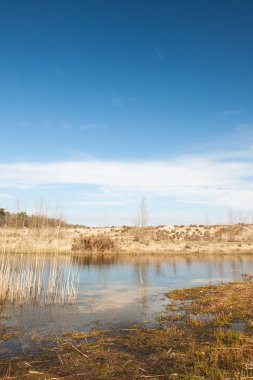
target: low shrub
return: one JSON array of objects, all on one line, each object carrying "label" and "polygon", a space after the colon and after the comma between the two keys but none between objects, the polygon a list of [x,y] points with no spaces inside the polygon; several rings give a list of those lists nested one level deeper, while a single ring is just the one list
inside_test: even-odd
[{"label": "low shrub", "polygon": [[116,253],[118,252],[118,248],[114,240],[113,240],[109,237],[102,235],[98,234],[100,235],[92,235],[88,236],[86,235],[82,235],[74,239],[74,241],[72,245],[72,251],[86,252],[95,253]]}]

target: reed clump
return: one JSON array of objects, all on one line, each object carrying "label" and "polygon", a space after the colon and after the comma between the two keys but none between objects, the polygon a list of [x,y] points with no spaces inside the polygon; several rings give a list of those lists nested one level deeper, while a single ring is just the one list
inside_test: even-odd
[{"label": "reed clump", "polygon": [[76,266],[71,265],[70,258],[65,256],[61,257],[57,254],[52,255],[34,254],[10,254],[0,254],[0,302],[3,303],[7,302],[22,305],[34,303],[41,304],[60,304],[73,303],[76,301],[78,288],[78,271]]},{"label": "reed clump", "polygon": [[117,253],[119,249],[117,245],[114,240],[112,240],[109,236],[105,236],[101,234],[97,234],[99,235],[82,235],[74,239],[74,241],[72,245],[72,251],[84,253],[86,252],[93,253]]}]

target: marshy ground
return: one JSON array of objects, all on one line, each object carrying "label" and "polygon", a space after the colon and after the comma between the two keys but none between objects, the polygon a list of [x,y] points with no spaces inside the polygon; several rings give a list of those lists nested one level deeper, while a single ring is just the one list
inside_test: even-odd
[{"label": "marshy ground", "polygon": [[[247,282],[233,283],[187,289],[175,290],[167,295],[171,301],[162,315],[157,328],[141,328],[134,326],[125,329],[99,330],[93,330],[87,333],[67,332],[57,338],[45,339],[39,336],[34,336],[32,345],[23,345],[22,352],[7,358],[2,349],[0,365],[1,379],[119,379],[183,379],[244,380],[253,378],[253,283]],[[0,330],[2,343],[7,340],[18,339],[23,340],[20,332]]]},{"label": "marshy ground", "polygon": [[[161,313],[156,325],[146,328],[135,325],[113,328],[105,330],[93,329],[88,332],[67,331],[51,336],[34,333],[28,339],[24,330],[5,327],[0,328],[0,379],[67,379],[71,380],[80,379],[86,380],[107,379],[127,380],[132,379],[185,379],[242,380],[253,379],[253,286],[250,275],[244,274],[244,282],[238,282],[194,288],[174,290],[167,294],[169,304]],[[12,284],[25,290],[25,299],[29,298],[27,293],[43,287],[45,295],[55,300],[57,294],[69,294],[69,289],[75,290],[76,271],[72,279],[69,269],[73,263],[87,268],[94,259],[96,268],[118,261],[128,258],[128,264],[136,273],[136,285],[143,291],[147,291],[150,279],[146,272],[145,254],[154,261],[161,257],[163,271],[167,259],[173,260],[175,254],[181,255],[181,259],[188,257],[189,267],[194,267],[190,259],[205,254],[218,265],[222,254],[234,254],[242,259],[244,254],[251,254],[253,247],[253,225],[239,224],[235,225],[198,226],[120,227],[95,228],[87,227],[46,226],[42,228],[28,227],[10,228],[3,225],[0,229],[1,273],[6,273],[2,286],[5,302],[13,302],[9,289],[17,289]],[[58,274],[63,272],[65,280],[59,282],[65,284],[63,289],[51,284],[57,284],[55,278],[61,279]],[[179,257],[172,264],[176,274]],[[0,310],[1,318],[4,318],[4,305]],[[156,266],[157,270],[162,267],[160,260]],[[44,255],[48,253],[53,253],[52,259]],[[21,264],[27,262],[24,271]],[[50,274],[45,276],[47,266]],[[35,254],[32,260],[28,254]],[[221,273],[226,266],[221,265]],[[36,300],[40,293],[35,292]],[[122,265],[120,275],[124,273]],[[19,282],[26,285],[20,287]],[[234,268],[236,279],[237,270]]]}]

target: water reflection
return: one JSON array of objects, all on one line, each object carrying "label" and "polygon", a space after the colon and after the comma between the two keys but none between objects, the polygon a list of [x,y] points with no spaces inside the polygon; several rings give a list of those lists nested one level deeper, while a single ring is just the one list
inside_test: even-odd
[{"label": "water reflection", "polygon": [[[239,280],[242,273],[253,273],[253,259],[250,255],[196,256],[125,256],[86,256],[82,257],[74,256],[67,258],[68,265],[74,270],[78,269],[80,281],[77,303],[73,305],[60,306],[30,305],[23,307],[9,305],[4,312],[12,318],[2,322],[8,325],[18,327],[32,331],[34,329],[46,332],[53,332],[63,330],[84,330],[98,325],[103,327],[120,326],[126,326],[133,323],[150,325],[154,323],[159,316],[163,306],[167,302],[164,298],[164,293],[171,289],[194,286],[222,281]],[[66,265],[66,256],[62,261],[62,265]],[[48,268],[48,264],[43,267]]]}]

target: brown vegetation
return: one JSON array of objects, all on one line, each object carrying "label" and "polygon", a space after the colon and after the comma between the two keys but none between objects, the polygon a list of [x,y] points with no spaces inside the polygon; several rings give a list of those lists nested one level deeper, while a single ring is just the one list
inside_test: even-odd
[{"label": "brown vegetation", "polygon": [[86,235],[82,235],[76,238],[75,237],[72,247],[72,251],[84,252],[95,253],[115,253],[118,251],[118,247],[115,243],[110,237],[102,235],[92,235],[88,236]]},{"label": "brown vegetation", "polygon": [[249,302],[253,295],[253,285],[249,283],[236,283],[217,286],[202,287],[170,292],[171,302],[161,321],[160,327],[144,329],[134,326],[118,331],[104,331],[78,332],[65,334],[54,341],[46,342],[40,339],[38,345],[43,345],[43,351],[38,353],[34,350],[35,340],[29,352],[28,348],[18,357],[14,357],[11,361],[2,359],[0,363],[1,378],[34,379],[46,379],[91,380],[108,379],[125,380],[150,379],[157,380],[161,379],[170,380],[223,380],[227,379],[236,380],[250,380],[253,375],[253,355],[252,330],[253,311]]}]

